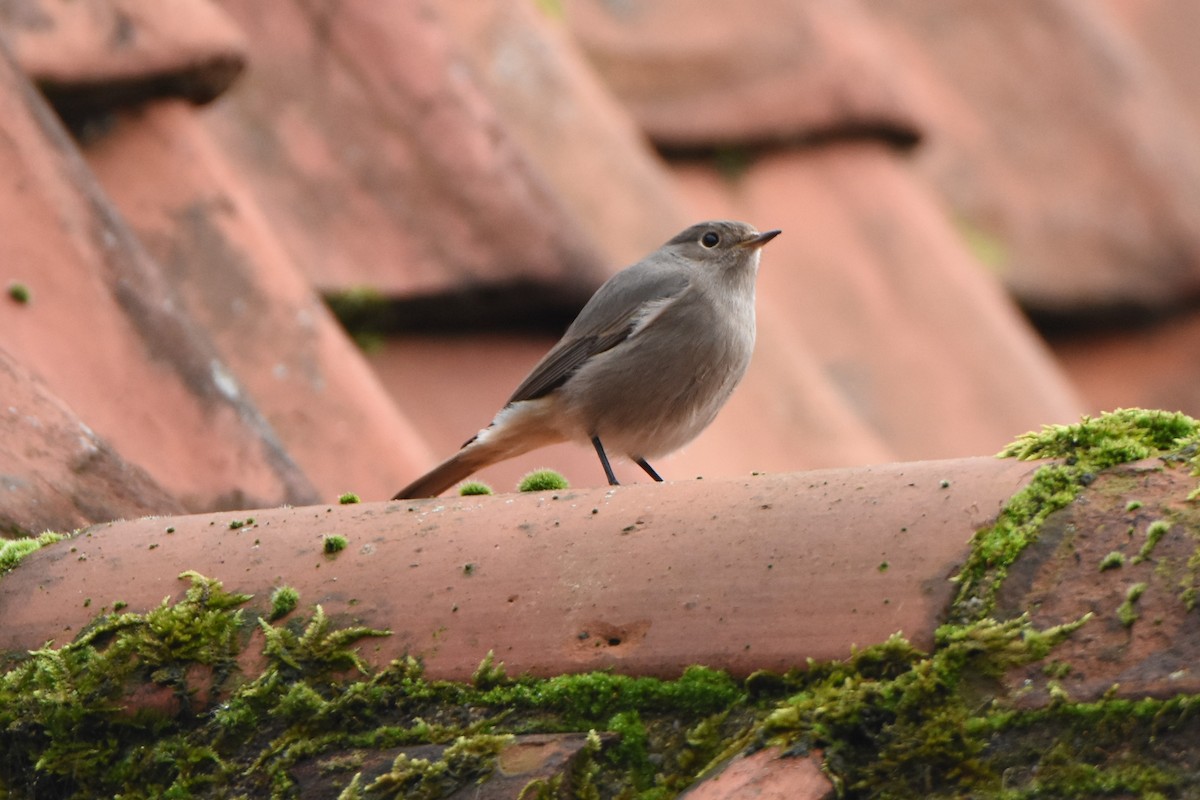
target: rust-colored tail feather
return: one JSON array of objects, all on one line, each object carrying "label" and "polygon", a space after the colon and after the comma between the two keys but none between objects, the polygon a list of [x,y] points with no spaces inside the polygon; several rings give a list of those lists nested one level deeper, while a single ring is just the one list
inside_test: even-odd
[{"label": "rust-colored tail feather", "polygon": [[392,500],[434,497],[475,472],[487,466],[525,453],[533,449],[565,440],[564,436],[554,427],[547,424],[547,417],[552,416],[554,409],[552,399],[539,399],[510,404],[504,408],[489,427],[472,438],[454,455],[398,492]]},{"label": "rust-colored tail feather", "polygon": [[492,462],[492,453],[486,448],[475,448],[468,446],[437,466],[402,489],[392,499],[394,500],[435,497],[478,470]]}]

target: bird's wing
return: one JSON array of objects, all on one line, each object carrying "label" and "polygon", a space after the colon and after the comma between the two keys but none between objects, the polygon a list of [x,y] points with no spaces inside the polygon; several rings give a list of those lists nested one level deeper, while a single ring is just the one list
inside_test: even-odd
[{"label": "bird's wing", "polygon": [[645,314],[682,293],[691,281],[685,271],[639,269],[640,264],[616,275],[603,285],[585,306],[559,342],[546,354],[514,392],[508,403],[540,398],[562,385],[591,357],[615,347],[636,331]]}]

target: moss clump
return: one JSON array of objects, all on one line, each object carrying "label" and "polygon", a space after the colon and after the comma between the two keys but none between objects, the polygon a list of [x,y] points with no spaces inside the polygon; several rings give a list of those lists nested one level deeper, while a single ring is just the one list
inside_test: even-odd
[{"label": "moss clump", "polygon": [[328,534],[323,537],[322,542],[322,548],[324,553],[328,555],[333,555],[345,549],[348,545],[348,541],[345,536],[338,534]]},{"label": "moss clump", "polygon": [[[1071,503],[1099,471],[1120,464],[1156,456],[1167,458],[1172,454],[1194,452],[1200,439],[1200,423],[1180,413],[1126,408],[1093,418],[1086,417],[1077,425],[1047,426],[1039,433],[1027,433],[1002,451],[999,456],[1026,459],[1055,458],[1060,462],[1040,467],[1028,486],[1010,498],[994,525],[977,533],[970,556],[957,578],[961,586],[950,618],[959,623],[986,617],[993,607],[995,593],[1010,567],[1026,546],[1035,540],[1047,516]],[[1200,467],[1192,456],[1191,466]]]},{"label": "moss clump", "polygon": [[464,483],[459,487],[459,496],[473,496],[492,495],[493,491],[490,486],[484,483],[476,481],[472,481]]},{"label": "moss clump", "polygon": [[[207,786],[211,748],[201,743],[183,750],[163,732],[161,716],[125,713],[126,695],[140,685],[150,685],[174,696],[182,713],[193,713],[197,676],[194,666],[205,667],[212,685],[219,685],[234,671],[242,617],[236,609],[248,596],[225,593],[217,584],[192,573],[183,573],[192,583],[183,600],[173,606],[167,602],[145,614],[115,614],[104,616],[74,642],[57,649],[46,645],[0,678],[0,764],[0,783],[16,796],[96,797],[112,796],[128,786],[150,794],[175,783],[171,775],[195,771],[197,781],[188,780],[178,788]],[[38,791],[21,794],[22,788],[36,786]],[[176,765],[166,761],[177,756]]]},{"label": "moss clump", "polygon": [[1137,620],[1138,616],[1136,609],[1136,604],[1147,588],[1147,584],[1143,582],[1131,585],[1127,591],[1125,599],[1117,609],[1117,616],[1122,625],[1129,627]]},{"label": "moss clump", "polygon": [[[1131,701],[1113,698],[1093,703],[1075,703],[1052,681],[1050,706],[1036,711],[1013,710],[997,679],[1015,667],[1045,659],[1057,645],[1089,621],[1089,615],[1073,623],[1045,630],[1033,629],[1027,617],[1001,622],[989,620],[938,629],[934,651],[922,654],[898,636],[840,662],[810,665],[806,672],[788,676],[794,691],[748,733],[749,748],[775,744],[791,753],[823,748],[826,768],[841,796],[953,798],[966,796],[1016,798],[1052,797],[1079,798],[1100,794],[1154,796],[1151,791],[1173,796],[1196,784],[1195,768],[1187,760],[1196,753],[1195,738],[1200,731],[1200,697]],[[1063,678],[1071,669],[1060,662],[1050,662],[1046,672]],[[735,742],[733,748],[746,747],[745,739]]]},{"label": "moss clump", "polygon": [[299,600],[299,592],[292,586],[280,586],[273,590],[271,597],[271,610],[268,618],[273,621],[285,616],[295,609]]},{"label": "moss clump", "polygon": [[1101,561],[1099,565],[1099,570],[1103,572],[1108,570],[1122,567],[1125,562],[1125,555],[1117,551],[1112,551],[1105,556]]},{"label": "moss clump", "polygon": [[1132,560],[1133,563],[1139,563],[1149,557],[1160,540],[1170,529],[1170,523],[1163,520],[1156,520],[1148,526],[1146,534],[1146,541],[1137,555]]},{"label": "moss clump", "polygon": [[349,794],[349,798],[374,796],[399,797],[415,800],[433,800],[444,797],[465,785],[476,782],[491,772],[496,758],[503,747],[512,741],[512,735],[490,735],[460,736],[435,760],[414,758],[402,753],[396,757],[390,770],[370,783],[361,794]]},{"label": "moss clump", "polygon": [[857,653],[845,662],[809,666],[807,673],[793,676],[799,691],[769,714],[753,734],[755,746],[776,745],[792,750],[825,749],[827,765],[837,780],[840,792],[855,796],[905,797],[923,795],[922,787],[987,787],[995,778],[984,757],[988,739],[974,732],[975,717],[988,714],[986,705],[980,710],[977,685],[980,680],[995,679],[1008,669],[1046,657],[1050,650],[1087,620],[1042,631],[1033,629],[1026,616],[1002,623],[986,620],[966,626],[946,626],[938,630],[935,652],[925,655],[896,634],[883,644]]},{"label": "moss clump", "polygon": [[338,503],[343,505],[356,504],[361,503],[361,498],[356,494],[352,492],[345,492],[338,496]]},{"label": "moss clump", "polygon": [[46,545],[66,538],[61,534],[48,531],[36,537],[25,537],[9,540],[0,540],[0,576],[14,568],[24,557]]},{"label": "moss clump", "polygon": [[7,291],[8,297],[13,301],[21,305],[26,305],[30,303],[32,298],[32,294],[28,286],[22,282],[14,281],[8,284]]},{"label": "moss clump", "polygon": [[519,492],[532,492],[552,490],[563,490],[569,488],[569,484],[563,476],[555,471],[547,469],[532,471],[522,478],[517,487]]},{"label": "moss clump", "polygon": [[361,349],[367,352],[372,352],[381,348],[386,334],[400,327],[397,312],[393,303],[378,289],[368,286],[357,286],[326,296],[326,302],[331,310]]},{"label": "moss clump", "polygon": [[352,329],[370,323],[377,324],[387,317],[390,304],[385,295],[379,289],[369,286],[359,285],[326,296],[327,304],[338,319],[347,327]]},{"label": "moss clump", "polygon": [[1002,451],[1000,457],[1014,457],[1024,460],[1043,458],[1062,458],[1072,465],[1080,464],[1095,470],[1147,458],[1190,444],[1200,432],[1200,423],[1182,413],[1139,409],[1120,409],[1094,418],[1085,416],[1079,424],[1045,426],[1041,432],[1025,433]]},{"label": "moss clump", "polygon": [[[173,797],[289,796],[295,788],[288,771],[326,733],[364,713],[370,689],[345,678],[363,665],[351,646],[364,637],[387,634],[363,628],[333,629],[319,607],[303,630],[275,628],[262,622],[266,668],[250,681],[237,674],[237,658],[248,640],[249,625],[239,607],[250,597],[226,592],[219,583],[193,573],[181,575],[192,583],[180,603],[165,602],[146,613],[101,616],[75,643],[37,650],[0,678],[0,785],[13,797],[91,798],[104,796]],[[155,710],[128,711],[130,697],[150,690],[174,700]]]},{"label": "moss clump", "polygon": [[1196,548],[1189,557],[1186,563],[1186,574],[1180,581],[1179,586],[1181,590],[1178,596],[1179,600],[1183,603],[1187,611],[1192,611],[1196,606],[1200,588],[1198,584],[1200,580],[1200,548]]}]

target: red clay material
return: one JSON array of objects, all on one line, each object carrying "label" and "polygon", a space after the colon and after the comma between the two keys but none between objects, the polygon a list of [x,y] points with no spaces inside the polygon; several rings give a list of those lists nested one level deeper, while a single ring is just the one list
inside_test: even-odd
[{"label": "red clay material", "polygon": [[[393,631],[362,646],[364,658],[379,665],[406,653],[422,658],[431,678],[467,679],[490,650],[513,673],[546,675],[612,668],[624,673],[674,677],[692,663],[745,675],[759,669],[784,671],[813,659],[839,658],[899,631],[926,648],[954,589],[951,582],[975,529],[990,521],[1036,467],[991,457],[707,481],[349,506],[325,506],[139,520],[96,526],[30,556],[0,582],[0,653],[71,639],[92,617],[119,601],[140,612],[187,588],[176,576],[188,569],[222,581],[228,590],[255,594],[252,607],[266,613],[271,588],[285,583],[300,591],[300,614],[317,602],[338,619]],[[349,547],[334,556],[323,553],[323,536],[344,535]]]},{"label": "red clay material", "polygon": [[821,800],[835,796],[834,786],[821,769],[820,755],[785,756],[772,747],[749,755],[740,755],[732,759],[717,773],[700,781],[692,788],[680,795],[681,800],[742,800],[748,798],[759,800]]}]

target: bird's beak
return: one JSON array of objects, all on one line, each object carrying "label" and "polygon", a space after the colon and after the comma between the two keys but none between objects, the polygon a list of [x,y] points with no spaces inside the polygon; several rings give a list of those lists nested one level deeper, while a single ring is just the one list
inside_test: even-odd
[{"label": "bird's beak", "polygon": [[740,246],[744,248],[757,249],[762,247],[781,233],[781,229],[776,229],[760,233],[740,243]]}]

